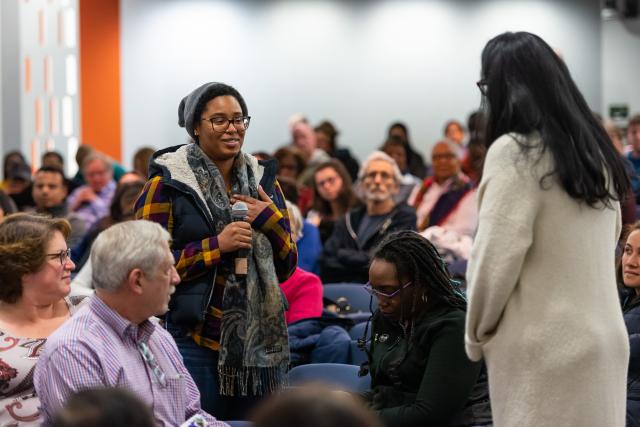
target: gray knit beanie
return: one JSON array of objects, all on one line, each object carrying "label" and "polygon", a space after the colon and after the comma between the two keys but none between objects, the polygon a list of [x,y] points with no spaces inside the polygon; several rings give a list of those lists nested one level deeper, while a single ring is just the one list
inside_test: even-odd
[{"label": "gray knit beanie", "polygon": [[220,96],[233,96],[239,102],[244,116],[248,115],[246,103],[238,91],[234,88],[223,83],[213,82],[203,84],[182,99],[179,105],[178,112],[178,123],[180,127],[184,127],[193,140],[197,140],[194,130],[202,112],[206,105],[210,100]]}]

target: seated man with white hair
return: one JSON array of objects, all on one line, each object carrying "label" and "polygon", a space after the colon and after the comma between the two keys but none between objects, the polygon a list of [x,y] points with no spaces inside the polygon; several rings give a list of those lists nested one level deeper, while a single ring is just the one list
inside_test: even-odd
[{"label": "seated man with white hair", "polygon": [[146,221],[128,221],[114,225],[101,233],[94,242],[91,253],[92,279],[96,291],[85,308],[50,336],[37,365],[34,377],[35,388],[40,398],[44,424],[48,425],[57,411],[69,396],[82,389],[100,387],[124,387],[133,392],[147,404],[153,413],[157,426],[179,426],[192,416],[202,416],[210,426],[227,426],[201,409],[199,391],[184,365],[173,338],[150,317],[163,314],[168,310],[169,298],[180,281],[169,246],[170,235],[158,224]]},{"label": "seated man with white hair", "polygon": [[364,205],[349,210],[342,219],[337,222],[331,235],[325,244],[324,250],[320,260],[322,283],[346,282],[365,283],[368,279],[368,266],[371,252],[386,234],[399,230],[416,230],[416,216],[413,208],[404,203],[396,204],[393,197],[398,191],[402,176],[396,162],[384,152],[375,151],[364,162],[359,172],[359,183]]}]

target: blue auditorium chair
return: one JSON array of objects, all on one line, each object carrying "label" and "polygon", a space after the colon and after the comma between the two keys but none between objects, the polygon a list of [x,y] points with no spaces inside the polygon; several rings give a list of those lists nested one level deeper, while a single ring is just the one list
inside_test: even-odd
[{"label": "blue auditorium chair", "polygon": [[352,340],[357,340],[363,338],[365,328],[367,329],[367,334],[366,339],[370,339],[371,337],[372,326],[370,322],[368,325],[368,328],[366,328],[367,324],[366,321],[362,323],[357,323],[349,330],[349,334]]},{"label": "blue auditorium chair", "polygon": [[289,381],[291,386],[301,386],[308,383],[322,383],[334,389],[339,390],[357,392],[361,392],[369,390],[371,386],[371,379],[369,375],[363,377],[357,376],[360,368],[354,365],[330,363],[324,363],[320,364],[310,364],[294,367],[289,373]]},{"label": "blue auditorium chair", "polygon": [[[358,346],[358,340],[352,340],[350,346],[350,364],[354,365],[359,366],[368,361],[368,357],[366,353],[363,349]],[[367,342],[367,347],[369,344]]]},{"label": "blue auditorium chair", "polygon": [[361,284],[349,283],[338,283],[334,284],[327,284],[323,285],[323,298],[336,304],[340,310],[345,310],[337,313],[342,317],[347,317],[352,318],[358,323],[368,319],[371,313],[369,308],[370,304],[374,312],[377,308],[377,299],[370,296],[363,288]]}]

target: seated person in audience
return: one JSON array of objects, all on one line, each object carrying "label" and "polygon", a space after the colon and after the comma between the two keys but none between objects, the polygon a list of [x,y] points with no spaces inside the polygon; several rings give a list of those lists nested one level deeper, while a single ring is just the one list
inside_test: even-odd
[{"label": "seated person in audience", "polygon": [[314,129],[316,137],[318,148],[324,151],[332,158],[339,160],[344,166],[345,166],[353,182],[356,180],[359,169],[359,163],[352,155],[348,148],[344,147],[338,147],[337,143],[337,139],[339,132],[331,122],[325,120],[318,125]]},{"label": "seated person in audience", "polygon": [[365,283],[368,277],[367,270],[370,259],[370,253],[386,234],[399,230],[415,230],[416,221],[415,210],[406,204],[396,204],[393,199],[398,190],[401,179],[401,173],[394,160],[386,154],[377,150],[367,158],[360,171],[359,176],[365,206],[352,209],[345,214],[344,218],[337,222],[332,234],[326,243],[320,262],[323,283],[344,282]]},{"label": "seated person in audience", "polygon": [[26,160],[24,156],[21,152],[16,150],[17,151],[11,151],[5,154],[3,161],[3,180],[0,186],[2,190],[8,193],[8,175],[10,170],[16,165],[27,164]]},{"label": "seated person in audience", "polygon": [[623,314],[630,341],[630,353],[627,386],[627,405],[626,426],[631,427],[640,427],[640,421],[640,222],[636,222],[629,229],[624,240],[623,254],[618,269],[618,280],[620,287],[621,298]]},{"label": "seated person in audience", "polygon": [[71,395],[66,401],[64,406],[56,415],[50,427],[114,427],[118,426],[135,427],[155,427],[156,423],[150,410],[136,395],[123,388],[97,388],[93,389],[85,389]]},{"label": "seated person in audience", "polygon": [[624,155],[624,146],[622,140],[622,130],[611,120],[607,119],[605,120],[600,120],[610,139],[620,156],[630,181],[630,187],[627,196],[620,200],[621,213],[623,226],[628,226],[636,222],[637,201],[640,194],[640,180],[630,160]]},{"label": "seated person in audience", "polygon": [[59,152],[55,151],[48,151],[43,153],[41,159],[41,167],[46,167],[55,168],[64,171],[64,160],[62,156]]},{"label": "seated person in audience", "polygon": [[28,211],[33,210],[35,203],[32,196],[32,184],[31,167],[26,164],[15,164],[8,172],[7,177],[6,192],[13,200],[19,211]]},{"label": "seated person in audience", "polygon": [[0,189],[0,220],[7,215],[18,212],[17,206],[11,197],[6,194],[4,190]]},{"label": "seated person in audience", "polygon": [[134,171],[130,171],[123,174],[118,182],[116,188],[116,192],[119,185],[120,186],[134,182],[146,182],[146,178],[143,178],[138,172]]},{"label": "seated person in audience", "polygon": [[628,120],[627,131],[626,138],[627,136],[627,144],[630,150],[627,155],[627,157],[633,165],[636,172],[636,174],[640,176],[640,113],[634,115]]},{"label": "seated person in audience", "polygon": [[94,243],[91,255],[93,272],[92,278],[96,293],[89,300],[86,308],[50,336],[34,373],[34,383],[41,402],[41,409],[45,425],[51,422],[53,417],[72,393],[88,388],[103,387],[124,387],[136,394],[152,411],[158,425],[177,426],[195,414],[201,414],[210,425],[226,426],[201,409],[199,392],[183,362],[174,340],[152,317],[166,313],[170,297],[180,280],[175,268],[173,256],[169,248],[170,234],[158,224],[142,220],[124,222],[113,226],[101,233]]},{"label": "seated person in audience", "polygon": [[459,235],[473,236],[477,226],[478,218],[476,202],[476,194],[472,183],[467,176],[462,173],[460,168],[461,162],[459,147],[446,139],[435,144],[432,150],[432,158],[433,176],[425,179],[421,186],[416,187],[408,202],[416,208],[418,230],[422,231],[433,226],[439,226],[449,231],[455,232]]},{"label": "seated person in audience", "polygon": [[18,213],[7,217],[0,224],[0,339],[2,343],[0,347],[0,426],[39,426],[42,421],[39,410],[40,403],[34,388],[32,373],[42,349],[50,334],[76,312],[83,297],[70,297],[70,275],[75,266],[69,257],[68,248],[65,240],[71,229],[65,219],[52,219],[25,213]]},{"label": "seated person in audience", "polygon": [[92,147],[86,144],[83,144],[78,147],[75,158],[78,168],[76,175],[71,179],[70,188],[75,189],[88,183],[83,173],[83,165],[86,158],[90,155],[98,154],[104,156],[111,165],[113,178],[118,183],[122,175],[126,173],[126,171],[123,166],[109,158]]},{"label": "seated person in audience", "polygon": [[383,144],[382,151],[383,151],[395,160],[402,174],[402,180],[398,192],[394,198],[396,203],[406,203],[414,188],[423,182],[419,178],[411,174],[408,170],[406,145],[404,143],[399,137],[391,137]]},{"label": "seated person in audience", "polygon": [[86,226],[83,220],[74,214],[69,214],[65,200],[67,196],[67,183],[64,177],[62,170],[52,166],[43,166],[35,173],[32,194],[35,205],[35,212],[55,218],[64,218],[68,220],[71,226],[71,231],[67,239],[69,247],[77,245],[82,239],[86,232]]},{"label": "seated person in audience", "polygon": [[305,170],[299,175],[298,180],[299,184],[307,186],[311,184],[314,172],[317,166],[331,159],[327,153],[317,147],[317,138],[314,131],[306,120],[300,120],[292,124],[291,130],[292,132],[292,145],[298,149],[302,155],[306,163]]},{"label": "seated person in audience", "polygon": [[484,139],[486,123],[485,114],[479,110],[470,114],[467,121],[467,125],[469,133],[469,140],[466,147],[466,152],[463,158],[461,168],[463,172],[473,181],[475,186],[479,185],[485,157],[486,155],[486,147]]},{"label": "seated person in audience", "polygon": [[352,188],[352,183],[347,171],[339,161],[335,160],[331,160],[318,166],[313,175],[312,187],[313,191],[313,196],[312,209],[307,214],[307,220],[319,229],[322,242],[324,244],[332,234],[335,223],[339,218],[342,218],[347,211],[357,204],[358,200]]},{"label": "seated person in audience", "polygon": [[149,176],[149,164],[152,156],[156,150],[151,147],[142,147],[135,152],[133,159],[133,169],[140,177],[146,181]]},{"label": "seated person in audience", "polygon": [[394,122],[388,129],[388,138],[395,137],[399,138],[404,142],[407,154],[407,168],[410,173],[418,178],[423,179],[428,175],[428,167],[425,163],[422,155],[413,148],[409,138],[409,132],[407,126],[401,122]]},{"label": "seated person in audience", "polygon": [[295,181],[286,177],[277,177],[285,198],[301,217],[300,224],[301,229],[296,235],[296,244],[298,251],[298,266],[304,270],[315,274],[319,274],[319,270],[318,259],[323,249],[319,231],[317,227],[302,217],[298,204],[299,198],[299,194],[297,185]]},{"label": "seated person in audience", "polygon": [[111,162],[104,156],[98,152],[93,152],[84,159],[82,167],[82,174],[87,184],[80,187],[70,194],[67,201],[68,205],[70,211],[76,213],[85,223],[87,228],[91,228],[95,224],[103,217],[108,214],[109,207],[115,191],[116,183],[113,179],[113,170]]},{"label": "seated person in audience", "polygon": [[319,386],[306,386],[288,390],[272,397],[264,402],[250,417],[255,427],[383,427],[375,415],[365,408],[356,400],[341,392],[332,390]]},{"label": "seated person in audience", "polygon": [[83,144],[78,147],[75,155],[75,159],[78,169],[71,181],[73,187],[77,188],[86,184],[85,180],[82,173],[82,168],[83,162],[88,155],[94,153],[94,149],[89,145]]},{"label": "seated person in audience", "polygon": [[[297,184],[300,174],[306,169],[306,162],[300,151],[296,147],[290,146],[280,147],[274,154],[274,158],[278,161],[278,171],[277,173],[278,179],[283,178],[294,180]],[[296,204],[301,210],[303,214],[307,212],[312,201],[313,196],[313,192],[310,186],[299,185],[297,191],[299,195]]]},{"label": "seated person in audience", "polygon": [[[288,304],[288,308],[285,312],[285,319],[288,324],[307,318],[319,317],[322,313],[323,305],[323,293],[322,282],[318,276],[310,272],[306,271],[299,265],[291,276],[280,285]],[[293,239],[297,241],[302,230],[302,217],[298,208],[292,203],[288,201],[286,203],[290,218],[291,230]],[[298,259],[301,259],[300,247],[298,245]]]},{"label": "seated person in audience", "polygon": [[458,426],[471,426],[491,424],[491,416],[486,375],[481,376],[482,364],[470,361],[465,354],[464,339],[466,300],[453,283],[446,267],[435,248],[427,239],[412,231],[401,231],[387,236],[375,250],[369,270],[369,282],[365,287],[378,301],[379,305],[371,320],[372,338],[368,346],[369,366],[373,388],[363,396],[387,427]]},{"label": "seated person in audience", "polygon": [[445,125],[443,134],[445,138],[457,144],[458,146],[463,147],[465,140],[465,131],[461,123],[457,120],[448,120]]},{"label": "seated person in audience", "polygon": [[[117,186],[114,196],[111,202],[108,215],[100,219],[97,224],[89,230],[79,244],[72,249],[72,258],[77,261],[77,267],[80,271],[74,279],[74,284],[78,284],[82,286],[89,287],[90,279],[83,270],[89,259],[89,253],[93,242],[99,234],[114,224],[134,219],[134,212],[135,202],[143,190],[145,182],[138,177],[137,181],[126,182]],[[80,280],[81,272],[85,280]]]},{"label": "seated person in audience", "polygon": [[72,180],[68,179],[65,174],[64,159],[60,153],[56,151],[47,151],[42,155],[41,162],[41,167],[46,168],[54,168],[62,171],[68,195],[69,194],[74,191],[79,185]]}]

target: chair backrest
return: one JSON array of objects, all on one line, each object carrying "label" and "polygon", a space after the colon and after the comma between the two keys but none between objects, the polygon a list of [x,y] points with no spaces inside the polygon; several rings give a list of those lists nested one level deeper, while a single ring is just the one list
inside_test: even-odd
[{"label": "chair backrest", "polygon": [[365,351],[358,346],[358,341],[354,340],[350,344],[350,364],[360,366],[364,363],[368,361],[368,357]]},{"label": "chair backrest", "polygon": [[369,375],[362,377],[358,377],[359,367],[354,365],[329,363],[311,364],[294,367],[289,373],[289,381],[292,386],[300,386],[309,383],[322,383],[334,389],[338,390],[358,392],[363,392],[369,390],[371,386],[371,380]]},{"label": "chair backrest", "polygon": [[339,284],[328,284],[323,286],[323,297],[341,306],[345,306],[345,301],[352,308],[347,313],[355,313],[359,312],[370,313],[369,307],[370,303],[374,312],[377,308],[377,300],[373,298],[363,289],[361,284],[351,284],[341,283]]},{"label": "chair backrest", "polygon": [[[364,332],[366,328],[367,322],[356,323],[349,331],[349,334],[352,340],[357,340],[363,338]],[[370,322],[367,329],[367,334],[366,339],[371,339],[371,334],[372,326]]]}]

